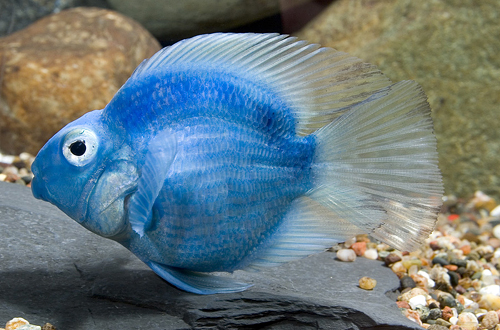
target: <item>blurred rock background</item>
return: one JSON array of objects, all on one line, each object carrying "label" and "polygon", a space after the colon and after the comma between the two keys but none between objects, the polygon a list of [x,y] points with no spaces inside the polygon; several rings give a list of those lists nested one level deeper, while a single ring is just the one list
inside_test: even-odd
[{"label": "blurred rock background", "polygon": [[[15,154],[25,151],[35,153],[59,128],[88,111],[103,107],[140,62],[160,48],[159,43],[166,45],[192,35],[217,31],[285,32],[295,34],[301,38],[350,53],[376,65],[394,81],[413,79],[419,82],[427,93],[432,108],[446,192],[468,197],[478,189],[500,200],[500,131],[500,23],[500,2],[496,0],[433,0],[427,1],[393,0],[376,1],[368,0],[185,0],[0,0],[0,51],[0,152]],[[65,10],[77,6],[97,6],[103,10],[84,8]]]},{"label": "blurred rock background", "polygon": [[400,0],[369,1],[357,0],[341,0],[335,2],[297,35],[302,38],[350,53],[378,66],[381,71],[394,81],[412,79],[420,83],[428,96],[433,113],[435,131],[438,139],[438,148],[446,193],[461,196],[470,196],[478,189],[500,200],[500,0],[442,0],[422,1]]}]

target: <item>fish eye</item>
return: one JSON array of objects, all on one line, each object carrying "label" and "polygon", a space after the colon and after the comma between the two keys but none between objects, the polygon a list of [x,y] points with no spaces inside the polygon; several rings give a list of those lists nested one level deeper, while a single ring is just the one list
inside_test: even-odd
[{"label": "fish eye", "polygon": [[68,161],[71,164],[75,166],[84,166],[91,162],[94,157],[96,156],[98,147],[98,141],[97,137],[94,132],[88,129],[83,128],[79,128],[71,131],[66,135],[64,140],[63,147],[62,151],[64,156]]}]

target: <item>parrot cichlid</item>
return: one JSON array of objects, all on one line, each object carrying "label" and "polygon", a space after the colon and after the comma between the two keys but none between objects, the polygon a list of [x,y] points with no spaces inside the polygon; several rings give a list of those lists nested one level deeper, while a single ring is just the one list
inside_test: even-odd
[{"label": "parrot cichlid", "polygon": [[61,129],[39,152],[32,166],[33,175],[32,190],[35,197],[52,203],[88,230],[121,243],[165,280],[183,290],[200,294],[243,291],[250,286],[209,272],[231,272],[238,269],[253,270],[274,266],[320,252],[355,235],[367,234],[400,250],[415,250],[434,228],[443,190],[429,105],[420,86],[414,81],[392,82],[373,66],[339,51],[278,34],[244,34],[216,33],[187,39],[165,48],[141,64],[104,109],[90,112]]}]

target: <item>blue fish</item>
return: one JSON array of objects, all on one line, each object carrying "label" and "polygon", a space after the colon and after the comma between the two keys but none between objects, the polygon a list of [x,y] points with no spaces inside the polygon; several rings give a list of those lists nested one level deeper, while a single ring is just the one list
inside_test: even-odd
[{"label": "blue fish", "polygon": [[238,269],[253,270],[274,266],[320,252],[357,234],[366,234],[402,250],[416,249],[433,229],[443,190],[429,105],[421,88],[415,81],[392,82],[373,66],[339,51],[278,34],[234,34],[216,33],[186,39],[162,50],[141,64],[104,109],[90,112],[61,129],[39,152],[32,167],[34,175],[32,190],[35,197],[52,203],[88,230],[121,243],[167,282],[185,291],[202,294],[244,291],[249,285],[210,272],[231,272]]}]

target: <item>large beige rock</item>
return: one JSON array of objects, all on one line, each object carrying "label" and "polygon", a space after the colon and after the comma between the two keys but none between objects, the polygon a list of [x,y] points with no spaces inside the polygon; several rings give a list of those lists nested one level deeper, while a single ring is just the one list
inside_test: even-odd
[{"label": "large beige rock", "polygon": [[149,57],[160,49],[158,42],[143,28],[136,22],[113,11],[90,8],[76,8],[43,18],[27,28],[0,39],[0,150],[6,153],[17,154],[23,151],[34,153],[57,131],[66,124],[91,110],[103,108],[142,60]]},{"label": "large beige rock", "polygon": [[440,166],[443,172],[446,192],[464,196],[472,194],[479,189],[500,199],[500,26],[498,18],[500,4],[499,0],[486,0],[480,1],[464,0],[402,1],[395,0],[375,1],[351,0],[337,0],[298,35],[305,39],[348,52],[376,65],[394,81],[413,79],[419,82],[427,93],[433,112],[440,156]]},{"label": "large beige rock", "polygon": [[156,36],[165,39],[176,40],[199,34],[218,31],[222,31],[239,26],[279,13],[280,9],[280,0],[140,0],[107,0],[112,8],[138,21]]}]

